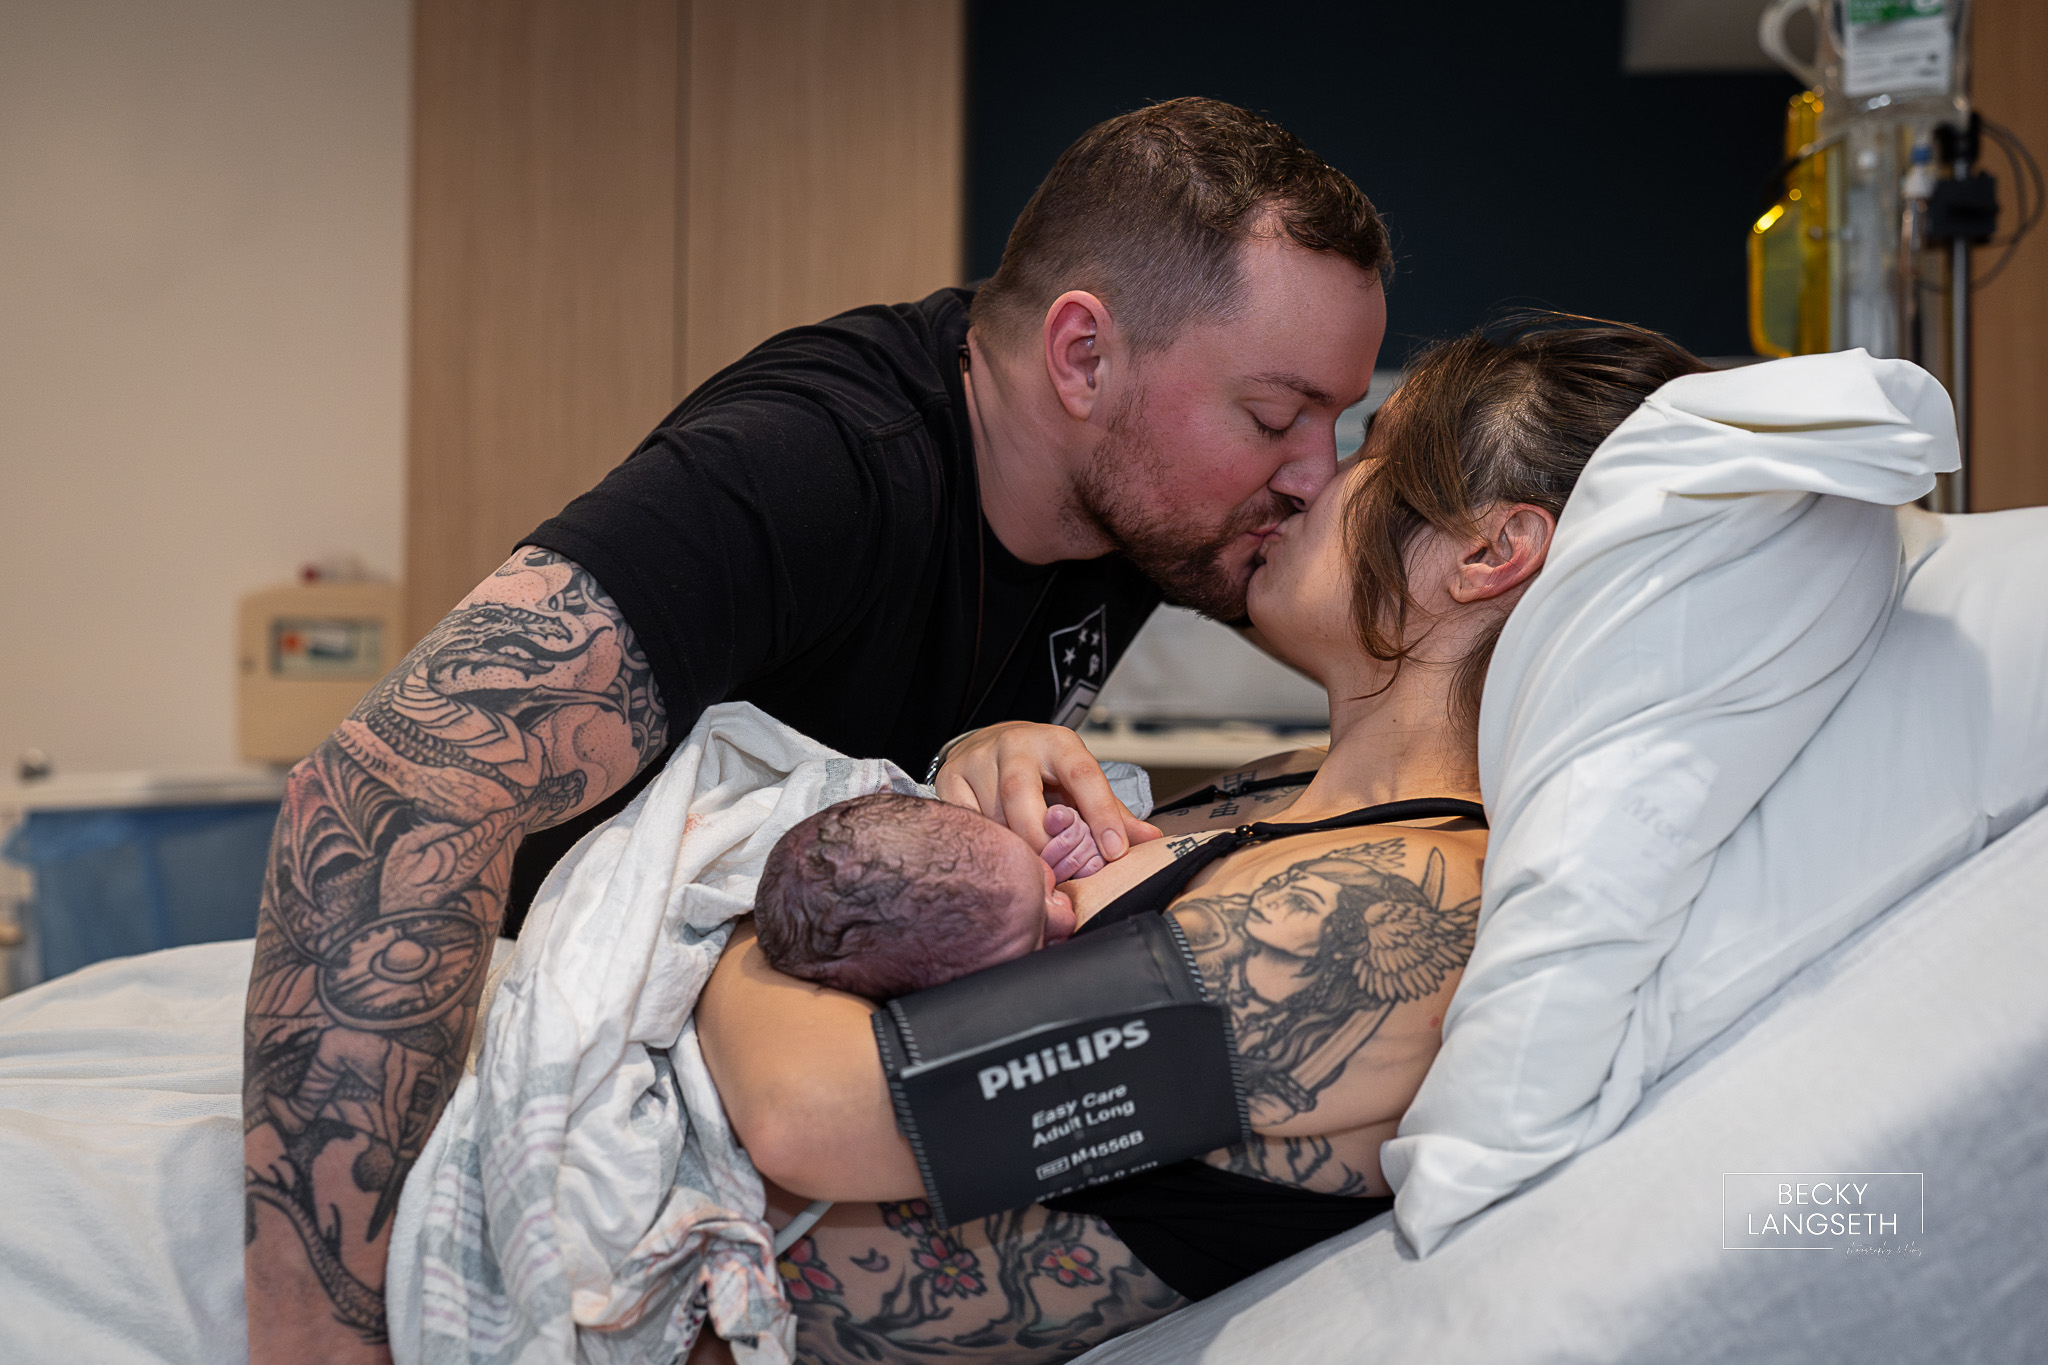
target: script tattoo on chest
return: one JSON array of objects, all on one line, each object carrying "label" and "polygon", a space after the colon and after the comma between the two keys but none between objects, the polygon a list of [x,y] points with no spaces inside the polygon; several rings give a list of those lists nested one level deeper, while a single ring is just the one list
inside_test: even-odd
[{"label": "script tattoo on chest", "polygon": [[[1245,893],[1186,898],[1173,907],[1210,990],[1230,1011],[1253,1123],[1266,1127],[1315,1109],[1318,1095],[1336,1081],[1352,1058],[1373,1039],[1398,1004],[1434,995],[1470,955],[1479,901],[1444,905],[1445,865],[1442,851],[1432,848],[1419,881],[1403,874],[1409,862],[1404,839],[1392,838],[1303,859]],[[1304,1147],[1289,1162],[1314,1164],[1317,1153]]]},{"label": "script tattoo on chest", "polygon": [[[372,1344],[385,1340],[383,1293],[348,1265],[386,1230],[406,1178],[459,1076],[519,837],[571,814],[589,795],[592,753],[629,772],[665,743],[665,721],[648,662],[593,578],[555,554],[529,548],[498,573],[500,578],[541,572],[562,583],[532,607],[484,600],[457,608],[291,777],[266,877],[245,1028],[244,1121],[252,1152],[265,1151],[246,1171],[248,1239],[256,1239],[258,1206],[278,1212],[293,1229],[338,1321]],[[333,1145],[343,1144],[349,1190],[335,1190]]]}]

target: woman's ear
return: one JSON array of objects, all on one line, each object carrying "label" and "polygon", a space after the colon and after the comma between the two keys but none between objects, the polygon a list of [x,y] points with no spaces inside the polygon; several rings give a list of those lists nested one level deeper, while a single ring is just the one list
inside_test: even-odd
[{"label": "woman's ear", "polygon": [[1543,567],[1555,528],[1555,517],[1544,509],[1523,503],[1489,510],[1479,521],[1487,539],[1471,546],[1459,562],[1449,591],[1452,598],[1463,605],[1497,598],[1526,584]]},{"label": "woman's ear", "polygon": [[1063,294],[1048,308],[1043,327],[1044,357],[1049,378],[1062,407],[1075,419],[1087,422],[1102,402],[1110,357],[1115,345],[1115,325],[1102,301],[1091,293],[1076,290]]}]

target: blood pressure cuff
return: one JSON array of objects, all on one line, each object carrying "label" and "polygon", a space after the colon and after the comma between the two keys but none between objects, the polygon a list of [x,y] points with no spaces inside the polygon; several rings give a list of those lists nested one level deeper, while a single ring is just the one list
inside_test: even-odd
[{"label": "blood pressure cuff", "polygon": [[1047,949],[890,1002],[871,1017],[900,1128],[911,1142],[937,1222],[949,1226],[1244,1141],[1251,1133],[1226,1009],[1209,998],[1178,925],[1159,914],[1143,914]]}]

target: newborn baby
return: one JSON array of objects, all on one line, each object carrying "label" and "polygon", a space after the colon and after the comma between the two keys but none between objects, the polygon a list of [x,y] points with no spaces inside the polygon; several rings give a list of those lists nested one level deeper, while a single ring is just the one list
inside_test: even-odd
[{"label": "newborn baby", "polygon": [[770,853],[758,886],[754,914],[760,949],[778,971],[866,997],[884,999],[926,988],[1065,939],[1077,925],[1072,903],[1055,882],[1092,874],[1105,864],[1084,821],[1065,805],[1048,808],[1045,829],[1054,838],[1040,856],[1008,828],[963,806],[883,792],[829,806],[789,829]]}]

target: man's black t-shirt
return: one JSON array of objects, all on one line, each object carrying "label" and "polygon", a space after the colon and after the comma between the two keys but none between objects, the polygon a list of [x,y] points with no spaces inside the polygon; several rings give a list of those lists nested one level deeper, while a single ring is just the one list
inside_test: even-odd
[{"label": "man's black t-shirt", "polygon": [[971,290],[944,289],[917,303],[863,308],[774,337],[694,391],[626,461],[524,540],[582,564],[612,597],[648,655],[667,707],[671,737],[681,738],[710,703],[745,699],[808,735],[854,756],[890,758],[920,778],[937,748],[961,730],[1012,718],[1078,724],[1115,663],[1161,598],[1156,587],[1119,556],[1033,567],[1010,555],[983,522],[960,365]]}]

